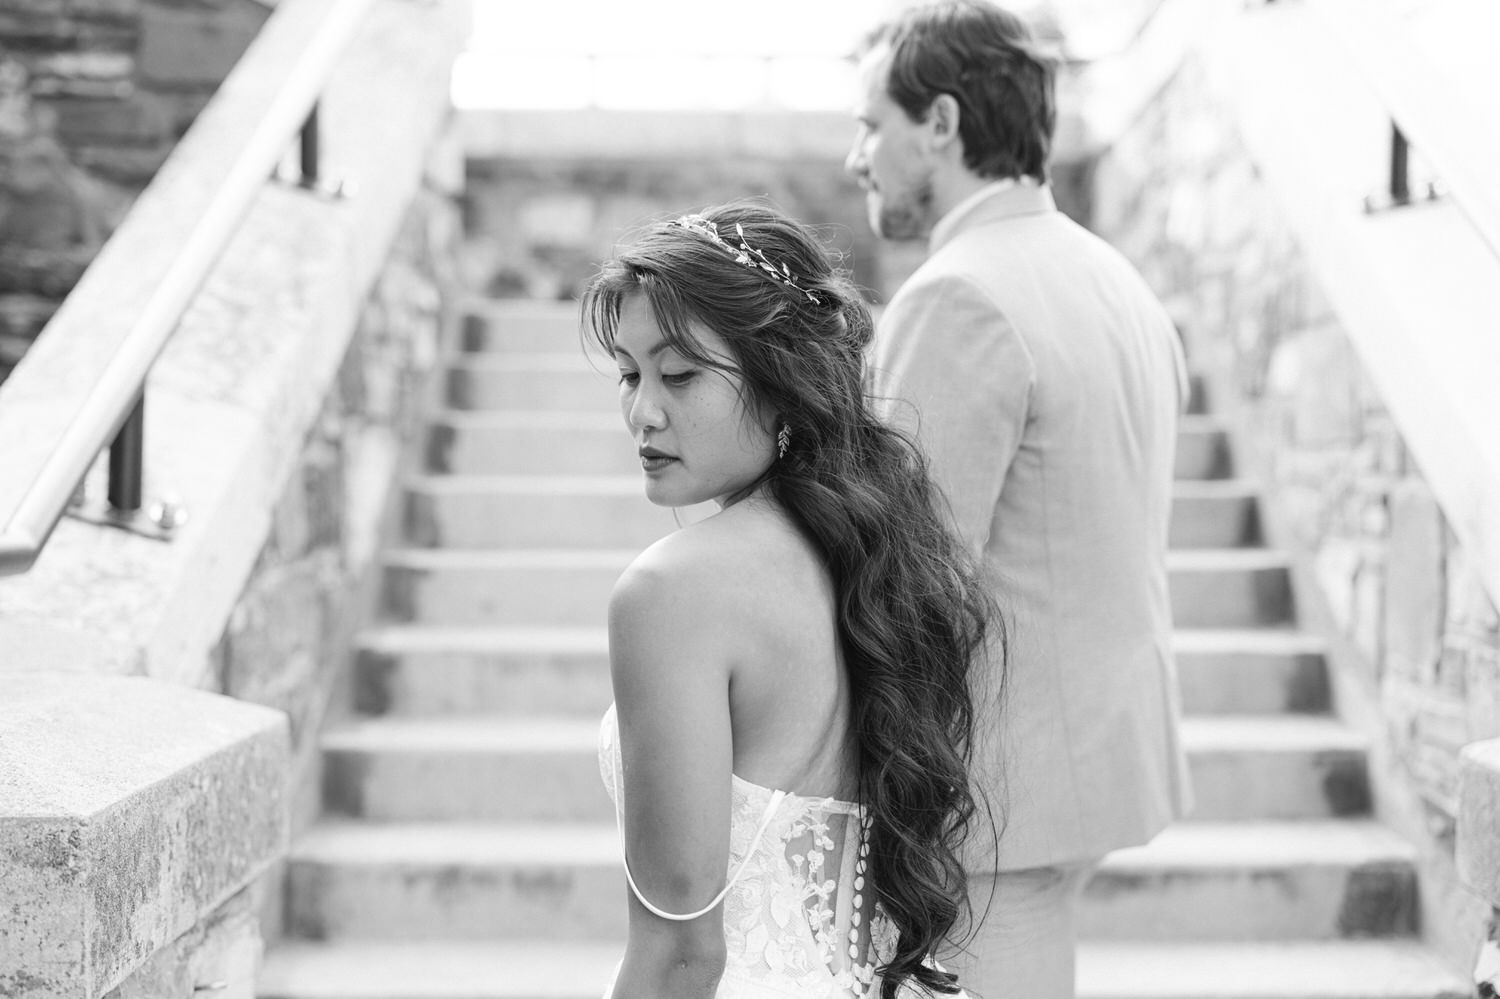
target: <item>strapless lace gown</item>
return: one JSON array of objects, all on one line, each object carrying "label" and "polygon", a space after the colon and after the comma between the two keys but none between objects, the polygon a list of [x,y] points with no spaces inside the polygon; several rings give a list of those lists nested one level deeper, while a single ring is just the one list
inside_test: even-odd
[{"label": "strapless lace gown", "polygon": [[[862,860],[863,816],[859,805],[831,798],[806,797],[764,787],[733,776],[728,891],[722,902],[728,962],[715,999],[861,999],[879,994],[874,968],[894,951],[896,933],[867,888]],[[601,775],[619,814],[621,765],[615,709],[612,705],[601,722],[599,756]],[[925,995],[919,989],[903,988],[902,997]]]}]

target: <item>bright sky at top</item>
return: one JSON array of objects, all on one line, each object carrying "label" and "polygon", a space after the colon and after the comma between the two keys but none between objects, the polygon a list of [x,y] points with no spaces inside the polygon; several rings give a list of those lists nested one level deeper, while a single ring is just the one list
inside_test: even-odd
[{"label": "bright sky at top", "polygon": [[[710,0],[473,0],[473,29],[468,50],[455,70],[454,97],[460,107],[565,109],[583,107],[732,109],[754,107],[843,110],[849,106],[853,72],[847,58],[865,30],[906,4],[901,0],[756,0],[750,4]],[[1068,0],[1066,6],[1087,16],[1069,17],[1073,45],[1087,49],[1091,36],[1106,44],[1110,37],[1127,36],[1149,0]],[[1020,10],[1040,6],[1042,0],[1027,0],[1011,5]]]},{"label": "bright sky at top", "polygon": [[[864,31],[911,0],[756,0],[750,3],[698,0],[473,0],[473,28],[468,49],[454,69],[454,100],[461,108],[604,108],[729,110],[743,108],[845,110],[852,96],[853,69],[846,58]],[[1370,0],[1401,18],[1435,74],[1473,96],[1479,91],[1500,92],[1500,64],[1493,56],[1494,41],[1500,34],[1500,0]],[[1107,54],[1126,44],[1155,0],[1017,0],[1007,6],[1029,12],[1042,7],[1051,9],[1068,37],[1070,50],[1084,58]]]}]

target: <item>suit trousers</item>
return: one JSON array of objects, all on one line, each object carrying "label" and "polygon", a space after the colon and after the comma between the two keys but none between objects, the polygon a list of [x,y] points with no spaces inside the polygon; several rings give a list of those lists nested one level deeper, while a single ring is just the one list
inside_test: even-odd
[{"label": "suit trousers", "polygon": [[1084,885],[1100,864],[1101,858],[1056,866],[970,875],[969,892],[976,919],[983,918],[967,947],[944,963],[959,976],[958,983],[975,999],[1073,999],[1075,989],[1076,910]]}]

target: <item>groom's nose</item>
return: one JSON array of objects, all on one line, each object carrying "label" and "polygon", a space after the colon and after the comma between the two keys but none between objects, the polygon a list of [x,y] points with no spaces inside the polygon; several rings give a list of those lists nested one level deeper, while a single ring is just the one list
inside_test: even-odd
[{"label": "groom's nose", "polygon": [[866,174],[867,165],[864,154],[862,143],[856,138],[844,162],[844,168],[847,173],[857,179],[863,179]]}]

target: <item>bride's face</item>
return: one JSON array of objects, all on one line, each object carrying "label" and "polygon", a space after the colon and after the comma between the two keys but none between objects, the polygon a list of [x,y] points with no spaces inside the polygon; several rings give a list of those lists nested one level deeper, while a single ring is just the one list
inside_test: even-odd
[{"label": "bride's face", "polygon": [[760,477],[776,457],[775,435],[762,418],[749,410],[742,380],[723,339],[702,324],[692,323],[689,331],[707,355],[724,364],[725,368],[709,367],[684,356],[668,345],[644,295],[634,294],[622,303],[613,347],[619,370],[621,409],[641,457],[648,500],[662,506],[686,506],[714,499],[721,506]]}]

